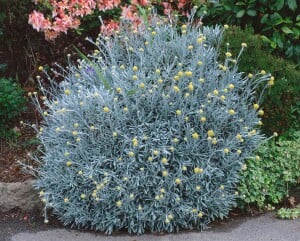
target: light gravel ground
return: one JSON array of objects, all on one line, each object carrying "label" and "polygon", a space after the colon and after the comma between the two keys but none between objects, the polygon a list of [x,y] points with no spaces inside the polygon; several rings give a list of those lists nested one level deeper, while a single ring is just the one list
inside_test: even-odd
[{"label": "light gravel ground", "polygon": [[248,217],[238,218],[212,225],[213,227],[205,231],[201,232],[192,231],[188,232],[181,232],[178,234],[161,234],[157,235],[153,234],[147,234],[139,236],[131,236],[124,233],[111,236],[107,236],[102,234],[91,232],[76,231],[58,226],[54,227],[50,225],[46,226],[42,224],[37,223],[27,229],[22,226],[24,222],[17,222],[9,224],[9,219],[4,224],[0,222],[0,240],[3,241],[181,241],[185,240],[192,241],[300,241],[300,219],[292,220],[281,220],[274,217],[274,213],[268,213],[257,217]]}]

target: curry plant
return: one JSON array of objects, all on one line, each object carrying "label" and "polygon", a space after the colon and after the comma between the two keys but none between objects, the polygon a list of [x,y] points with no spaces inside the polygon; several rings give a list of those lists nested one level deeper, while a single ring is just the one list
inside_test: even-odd
[{"label": "curry plant", "polygon": [[[263,82],[272,81],[269,74],[259,73],[248,76],[239,73],[237,67],[239,55],[234,57],[230,52],[218,53],[223,31],[221,27],[208,28],[186,24],[179,27],[158,21],[133,30],[127,25],[110,37],[99,36],[95,41],[96,49],[93,55],[79,60],[78,65],[71,65],[61,73],[65,80],[58,85],[54,85],[52,90],[42,87],[45,110],[39,106],[37,94],[32,96],[44,117],[42,125],[37,129],[39,139],[42,143],[40,156],[35,158],[39,165],[35,170],[37,177],[35,184],[46,207],[51,208],[66,225],[70,224],[78,228],[88,228],[108,233],[125,228],[130,233],[143,234],[145,230],[173,232],[182,229],[202,229],[213,220],[225,217],[235,204],[236,196],[236,188],[245,159],[251,157],[252,153],[264,138],[260,133],[261,117],[264,112],[260,106],[260,102],[255,88]],[[225,62],[218,62],[219,53],[226,56]],[[247,47],[247,43],[241,43],[243,49]]]}]

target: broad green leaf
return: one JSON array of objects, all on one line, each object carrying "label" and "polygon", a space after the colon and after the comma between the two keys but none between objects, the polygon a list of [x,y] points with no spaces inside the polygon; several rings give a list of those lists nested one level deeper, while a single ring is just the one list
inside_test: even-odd
[{"label": "broad green leaf", "polygon": [[239,18],[243,17],[245,13],[245,10],[241,10],[237,12],[236,17]]},{"label": "broad green leaf", "polygon": [[276,2],[273,6],[273,9],[276,11],[278,11],[282,9],[284,5],[284,0],[276,0]]},{"label": "broad green leaf", "polygon": [[250,16],[256,16],[257,14],[258,13],[254,10],[247,10],[247,14]]},{"label": "broad green leaf", "polygon": [[263,35],[262,34],[261,38],[263,41],[263,42],[271,44],[272,41],[267,37]]},{"label": "broad green leaf", "polygon": [[288,7],[293,11],[295,11],[297,8],[297,4],[296,0],[288,0],[287,3]]},{"label": "broad green leaf", "polygon": [[262,17],[260,22],[264,24],[268,22],[269,18],[269,14],[264,14]]},{"label": "broad green leaf", "polygon": [[238,2],[234,5],[241,6],[245,6],[247,4],[244,2]]},{"label": "broad green leaf", "polygon": [[285,36],[281,35],[279,31],[276,31],[273,35],[273,39],[275,43],[276,41],[276,43],[279,48],[283,48],[283,39],[284,37]]},{"label": "broad green leaf", "polygon": [[232,6],[225,4],[224,5],[224,9],[227,11],[232,11],[233,7],[232,9]]},{"label": "broad green leaf", "polygon": [[271,15],[270,16],[271,24],[274,25],[278,25],[284,22],[284,20],[280,14],[279,13],[275,13]]},{"label": "broad green leaf", "polygon": [[286,27],[282,27],[281,30],[286,34],[293,34],[294,33],[290,28]]}]

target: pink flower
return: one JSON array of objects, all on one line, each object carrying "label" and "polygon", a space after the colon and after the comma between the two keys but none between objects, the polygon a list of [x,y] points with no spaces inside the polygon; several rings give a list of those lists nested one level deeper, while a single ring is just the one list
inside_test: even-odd
[{"label": "pink flower", "polygon": [[48,40],[53,40],[58,37],[59,33],[52,30],[47,30],[43,33],[45,34],[45,39]]},{"label": "pink flower", "polygon": [[97,0],[97,5],[98,9],[103,11],[107,10],[112,9],[119,6],[121,2],[121,0]]},{"label": "pink flower", "polygon": [[189,1],[187,0],[178,0],[178,8],[181,9],[179,8],[184,8],[187,4]]},{"label": "pink flower", "polygon": [[116,22],[112,20],[108,21],[107,21],[103,24],[101,26],[100,30],[103,35],[109,36],[113,34],[113,33],[119,29],[119,22]]},{"label": "pink flower", "polygon": [[129,6],[127,6],[121,7],[122,11],[121,16],[121,18],[132,21],[135,21],[136,17],[135,15],[137,10],[136,7],[135,7],[131,5]]},{"label": "pink flower", "polygon": [[170,15],[172,12],[173,11],[172,6],[169,2],[163,2],[161,3],[164,8],[164,14],[166,15]]},{"label": "pink flower", "polygon": [[47,30],[50,26],[51,24],[49,20],[45,19],[44,15],[41,13],[34,10],[29,16],[29,20],[28,23],[32,25],[34,29],[36,29],[38,31],[43,31]]},{"label": "pink flower", "polygon": [[143,7],[150,5],[150,2],[147,0],[132,0],[131,4],[133,5],[137,5],[135,6],[139,5]]}]

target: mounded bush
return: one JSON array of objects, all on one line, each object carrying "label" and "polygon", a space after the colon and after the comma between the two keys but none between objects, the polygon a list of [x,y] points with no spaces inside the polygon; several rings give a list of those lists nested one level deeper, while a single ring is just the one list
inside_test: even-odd
[{"label": "mounded bush", "polygon": [[277,140],[271,140],[261,146],[256,152],[256,157],[247,160],[246,163],[247,169],[241,173],[241,178],[238,190],[240,193],[239,207],[246,209],[250,207],[257,207],[260,209],[266,209],[281,202],[286,197],[294,196],[290,192],[295,186],[299,186],[300,176],[300,131],[294,133],[293,137],[289,137],[290,141],[281,137]]},{"label": "mounded bush", "polygon": [[[42,98],[47,109],[43,111],[44,119],[38,135],[42,144],[40,157],[36,159],[40,164],[36,171],[37,179],[35,185],[45,203],[66,225],[70,224],[74,227],[95,229],[108,233],[125,228],[131,233],[141,234],[148,230],[173,232],[181,229],[202,229],[213,220],[224,217],[235,204],[237,186],[245,158],[249,158],[263,138],[258,128],[261,123],[259,115],[264,113],[254,95],[256,86],[269,79],[269,75],[256,74],[250,79],[239,73],[231,53],[226,53],[227,58],[224,63],[218,63],[219,47],[223,30],[218,27],[212,28],[200,28],[183,25],[180,30],[170,25],[157,23],[134,31],[124,27],[122,31],[109,38],[99,37],[95,43],[97,48],[91,58],[83,58],[77,66],[71,65],[63,73],[65,80]],[[38,97],[33,97],[37,104]]]},{"label": "mounded bush", "polygon": [[300,88],[299,81],[300,71],[295,64],[285,59],[279,58],[267,53],[267,51],[263,46],[263,42],[259,35],[254,35],[253,29],[249,28],[243,30],[239,27],[232,26],[225,32],[222,43],[221,48],[224,51],[228,50],[232,52],[233,55],[237,55],[240,50],[240,42],[246,42],[248,46],[239,62],[239,71],[244,72],[247,74],[257,72],[264,70],[271,73],[275,78],[274,85],[265,92],[262,101],[262,105],[265,112],[262,129],[267,135],[272,135],[273,132],[277,132],[280,134],[287,132],[291,128],[299,130],[300,116],[299,104],[300,102]]},{"label": "mounded bush", "polygon": [[3,137],[7,138],[13,134],[13,132],[11,129],[11,123],[15,117],[16,117],[20,114],[25,110],[25,105],[26,101],[23,95],[23,91],[12,79],[0,78],[0,138]]}]

